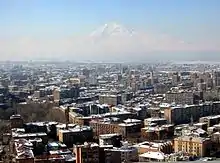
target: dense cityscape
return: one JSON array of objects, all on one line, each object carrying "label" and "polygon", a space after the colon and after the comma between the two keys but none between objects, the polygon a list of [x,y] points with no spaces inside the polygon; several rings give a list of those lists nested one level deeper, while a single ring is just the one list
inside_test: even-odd
[{"label": "dense cityscape", "polygon": [[204,162],[220,163],[220,31],[220,19],[217,18],[220,13],[220,0],[91,0],[0,0],[0,163],[132,163],[165,162],[191,163]]},{"label": "dense cityscape", "polygon": [[0,81],[1,85],[0,92],[0,114],[1,118],[0,129],[1,133],[0,160],[4,163],[10,162],[23,163],[106,163],[147,162],[152,161],[156,162],[197,161],[209,161],[218,159],[220,147],[220,64],[198,63],[149,63],[145,64],[111,63],[34,62],[0,62]]}]

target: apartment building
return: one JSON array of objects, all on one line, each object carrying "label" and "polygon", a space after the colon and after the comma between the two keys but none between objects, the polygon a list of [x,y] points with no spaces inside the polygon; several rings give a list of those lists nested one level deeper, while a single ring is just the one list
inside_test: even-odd
[{"label": "apartment building", "polygon": [[220,114],[220,102],[218,101],[216,102],[209,102],[203,103],[196,105],[183,105],[167,108],[164,109],[164,117],[169,123],[178,124],[182,124],[191,122],[191,120],[196,121],[198,121],[200,117],[208,116],[211,115],[215,115]]},{"label": "apartment building", "polygon": [[140,136],[141,132],[142,124],[140,123],[120,123],[119,125],[118,123],[119,129],[119,133],[123,135],[122,136],[126,138],[131,137],[129,138],[133,137],[137,137]]},{"label": "apartment building", "polygon": [[145,127],[150,126],[153,124],[158,125],[160,125],[167,124],[167,120],[164,118],[153,117],[151,118],[144,119],[144,126],[147,126]]},{"label": "apartment building", "polygon": [[42,132],[43,133],[25,133],[25,130],[23,129],[12,129],[12,138],[13,140],[20,139],[24,139],[28,140],[38,138],[42,139],[42,141],[45,145],[48,141],[48,136],[47,134]]},{"label": "apartment building", "polygon": [[107,122],[96,120],[92,120],[90,123],[91,128],[93,129],[94,135],[95,136],[97,136],[105,134],[110,134],[119,133],[120,129],[117,123],[113,123]]},{"label": "apartment building", "polygon": [[115,133],[117,134],[108,134],[100,135],[99,138],[99,145],[102,146],[109,145],[113,145],[115,147],[119,147],[121,146],[122,136],[122,135]]},{"label": "apartment building", "polygon": [[92,141],[93,137],[93,131],[91,127],[85,126],[77,126],[74,128],[65,129],[61,129],[58,131],[58,135],[59,141],[65,144],[69,147],[72,147],[73,144],[79,143],[83,143],[85,141]]},{"label": "apartment building", "polygon": [[74,152],[76,156],[76,163],[99,163],[99,145],[94,143],[86,143],[83,145],[76,145],[73,150],[74,150]]},{"label": "apartment building", "polygon": [[105,151],[108,155],[112,155],[111,156],[110,160],[107,160],[112,163],[130,162],[137,162],[138,160],[138,151],[136,147],[129,146],[126,144],[124,145],[123,146],[119,148],[107,149]]},{"label": "apartment building", "polygon": [[190,105],[194,103],[194,96],[193,92],[189,91],[180,91],[174,92],[170,91],[166,93],[165,97],[165,101],[168,103],[183,104],[188,104]]},{"label": "apartment building", "polygon": [[53,89],[53,96],[54,102],[58,102],[59,104],[60,98],[60,90],[59,89],[55,89],[54,91]]},{"label": "apartment building", "polygon": [[145,139],[146,140],[159,140],[170,139],[168,138],[173,137],[174,133],[174,126],[171,124],[167,124],[169,125],[165,125],[153,127],[146,127],[141,129],[141,137]]},{"label": "apartment building", "polygon": [[174,152],[178,152],[180,151],[188,153],[188,154],[196,156],[201,157],[209,156],[210,154],[211,144],[212,146],[210,138],[195,137],[187,136],[180,136],[182,137],[175,138],[174,141]]},{"label": "apartment building", "polygon": [[103,94],[105,95],[100,95],[99,98],[99,103],[102,104],[106,104],[110,105],[115,106],[121,103],[121,96],[119,95],[115,95]]},{"label": "apartment building", "polygon": [[215,115],[217,116],[211,116],[201,117],[199,120],[200,123],[204,123],[207,124],[207,127],[211,127],[219,123],[220,123],[220,115]]}]

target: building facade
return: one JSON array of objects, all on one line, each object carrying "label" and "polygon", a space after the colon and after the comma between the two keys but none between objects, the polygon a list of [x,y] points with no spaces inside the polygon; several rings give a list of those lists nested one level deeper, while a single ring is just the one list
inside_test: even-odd
[{"label": "building facade", "polygon": [[211,144],[211,140],[208,138],[197,137],[185,136],[180,136],[182,137],[175,138],[174,141],[174,152],[181,152],[179,151],[185,152],[193,156],[202,157],[209,156],[210,154]]}]

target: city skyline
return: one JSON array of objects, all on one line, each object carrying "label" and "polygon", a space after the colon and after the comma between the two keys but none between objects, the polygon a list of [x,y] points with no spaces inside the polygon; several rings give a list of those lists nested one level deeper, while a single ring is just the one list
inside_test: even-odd
[{"label": "city skyline", "polygon": [[[220,38],[218,30],[220,23],[215,17],[219,14],[218,7],[220,3],[216,0],[207,1],[209,0],[194,1],[184,0],[176,1],[170,0],[165,2],[159,1],[145,1],[139,0],[138,2],[121,0],[121,1],[78,1],[30,1],[16,1],[11,0],[7,1],[0,1],[1,10],[0,11],[0,46],[1,60],[55,59],[86,60],[133,60],[139,58],[139,60],[146,60],[151,59],[155,60],[162,59],[187,59],[195,60],[218,59],[218,54],[220,50]],[[90,34],[106,25],[111,29],[110,32],[116,32],[116,36],[108,32],[108,37],[103,37],[97,41],[97,35],[93,38]],[[127,32],[124,36],[126,30],[131,31],[136,34],[130,36]],[[115,30],[113,23],[119,27],[119,30]]]}]

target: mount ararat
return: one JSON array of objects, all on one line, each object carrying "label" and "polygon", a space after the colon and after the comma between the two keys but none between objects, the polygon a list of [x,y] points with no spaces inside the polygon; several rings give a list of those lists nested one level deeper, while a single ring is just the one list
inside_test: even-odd
[{"label": "mount ararat", "polygon": [[75,36],[67,38],[42,38],[38,39],[30,37],[16,38],[4,40],[0,40],[0,53],[8,57],[7,59],[31,59],[42,58],[40,59],[48,58],[62,60],[72,60],[79,61],[86,60],[109,61],[121,61],[166,60],[195,60],[220,59],[220,56],[216,54],[219,50],[219,46],[210,46],[206,44],[190,43],[186,41],[172,37],[167,34],[159,34],[142,31],[137,31],[133,29],[126,28],[125,26],[115,23],[107,23],[88,34],[81,36]]}]

